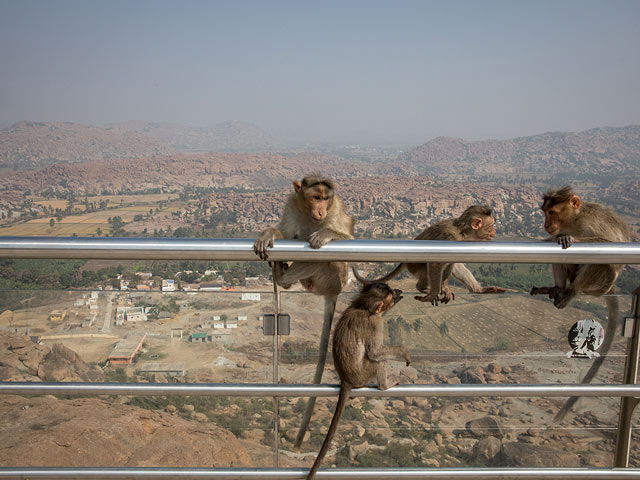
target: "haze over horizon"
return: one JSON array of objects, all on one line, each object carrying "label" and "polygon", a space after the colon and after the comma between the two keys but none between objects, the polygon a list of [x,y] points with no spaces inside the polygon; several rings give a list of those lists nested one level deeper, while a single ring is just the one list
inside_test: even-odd
[{"label": "haze over horizon", "polygon": [[521,2],[419,1],[391,2],[367,1],[307,3],[291,1],[202,2],[136,1],[88,2],[65,0],[53,2],[0,0],[0,127],[22,120],[75,122],[96,125],[142,120],[210,127],[233,119],[252,123],[276,137],[292,141],[419,144],[441,135],[473,140],[514,138],[552,131],[580,131],[603,126],[640,125],[640,1],[557,1]]}]

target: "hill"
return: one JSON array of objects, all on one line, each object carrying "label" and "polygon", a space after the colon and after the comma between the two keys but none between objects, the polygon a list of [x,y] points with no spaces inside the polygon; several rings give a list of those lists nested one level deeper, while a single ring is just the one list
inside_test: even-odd
[{"label": "hill", "polygon": [[424,174],[453,173],[475,175],[512,174],[563,174],[567,173],[599,175],[603,174],[636,175],[640,172],[640,126],[628,126],[619,128],[603,127],[576,133],[567,133],[555,132],[506,140],[467,141],[459,138],[438,137],[399,156],[398,163],[412,167]]},{"label": "hill", "polygon": [[116,127],[96,127],[73,123],[61,122],[40,122],[22,121],[0,131],[0,167],[27,168],[35,168],[55,163],[63,163],[84,162],[94,160],[110,160],[120,158],[131,158],[154,155],[166,155],[173,151],[167,144],[134,131]]},{"label": "hill", "polygon": [[284,145],[255,125],[246,122],[234,121],[224,122],[211,127],[199,127],[159,122],[139,122],[133,121],[113,125],[116,127],[125,129],[149,136],[168,145],[178,151],[193,152],[270,152],[281,151],[285,149]]}]

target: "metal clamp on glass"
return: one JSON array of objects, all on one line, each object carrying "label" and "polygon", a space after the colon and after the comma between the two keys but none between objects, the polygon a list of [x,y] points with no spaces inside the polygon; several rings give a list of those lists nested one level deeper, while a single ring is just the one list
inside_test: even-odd
[{"label": "metal clamp on glass", "polygon": [[[276,325],[275,321],[276,317],[276,314],[263,314],[263,334],[265,335],[272,336],[276,334]],[[278,325],[278,330],[277,328],[278,335],[290,335],[290,315],[285,313],[277,313]]]}]

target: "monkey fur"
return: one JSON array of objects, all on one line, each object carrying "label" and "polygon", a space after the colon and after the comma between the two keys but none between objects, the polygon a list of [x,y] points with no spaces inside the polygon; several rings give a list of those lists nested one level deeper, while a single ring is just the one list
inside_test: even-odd
[{"label": "monkey fur", "polygon": [[[268,248],[272,248],[276,239],[295,239],[309,242],[311,248],[319,248],[333,240],[353,239],[354,221],[346,212],[343,202],[335,193],[335,184],[331,179],[318,175],[304,176],[303,181],[293,180],[294,191],[289,195],[278,228],[271,227],[263,231],[254,244],[254,252],[263,260],[268,260]],[[319,355],[313,380],[314,385],[320,383],[323,375],[332,323],[338,296],[348,280],[348,262],[294,262],[290,264],[278,261],[274,265],[274,282],[285,289],[299,281],[306,290],[324,297],[324,316],[319,348]],[[316,399],[312,397],[308,402],[295,442],[296,449],[301,446],[312,415]]]},{"label": "monkey fur", "polygon": [[387,378],[386,360],[397,358],[405,359],[407,366],[411,361],[410,354],[404,346],[384,346],[383,341],[383,323],[382,314],[390,309],[402,298],[400,290],[391,288],[383,283],[370,283],[364,285],[358,295],[340,317],[335,328],[333,339],[333,351],[334,365],[340,378],[340,392],[334,415],[324,441],[316,459],[307,476],[307,480],[313,479],[327,452],[336,431],[350,393],[352,389],[362,387],[375,378],[381,391],[392,387]]},{"label": "monkey fur", "polygon": [[[380,282],[386,282],[398,275],[406,268],[417,280],[416,289],[428,295],[415,297],[418,301],[429,302],[436,306],[440,302],[445,304],[454,299],[456,294],[448,287],[448,279],[452,274],[459,279],[471,290],[482,290],[478,293],[500,293],[505,290],[498,287],[481,287],[467,268],[462,264],[429,262],[431,263],[401,263],[392,271],[380,279],[370,280],[365,279],[353,268],[354,275],[361,283]],[[428,227],[414,239],[418,240],[480,241],[492,241],[496,234],[494,217],[491,208],[484,206],[475,205],[466,209],[460,217],[444,220]]]},{"label": "monkey fur", "polygon": [[[561,245],[563,249],[569,248],[573,242],[631,242],[630,228],[618,215],[608,208],[596,203],[583,202],[569,185],[557,190],[548,191],[543,197],[542,210],[545,216],[544,228],[554,241]],[[554,287],[532,287],[530,295],[547,294],[557,308],[565,308],[580,293],[594,296],[601,296],[612,292],[616,280],[624,267],[620,264],[580,264],[552,264]],[[612,345],[619,317],[619,303],[617,297],[607,296],[605,299],[608,311],[607,333],[601,349],[601,355],[595,360],[580,383],[588,383],[595,377]],[[580,397],[573,396],[568,399],[555,417],[554,421],[561,421]]]}]

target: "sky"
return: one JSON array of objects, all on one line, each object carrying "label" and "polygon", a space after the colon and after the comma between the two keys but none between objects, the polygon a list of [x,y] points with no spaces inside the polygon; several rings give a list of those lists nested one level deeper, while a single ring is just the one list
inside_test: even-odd
[{"label": "sky", "polygon": [[0,0],[0,127],[22,120],[75,122],[93,125],[139,120],[209,126],[228,121],[247,121],[284,140],[346,143],[419,144],[441,135],[471,140],[512,138],[552,131],[580,131],[596,127],[640,124],[640,1],[537,0],[481,1],[331,1],[272,1],[19,0]]}]

